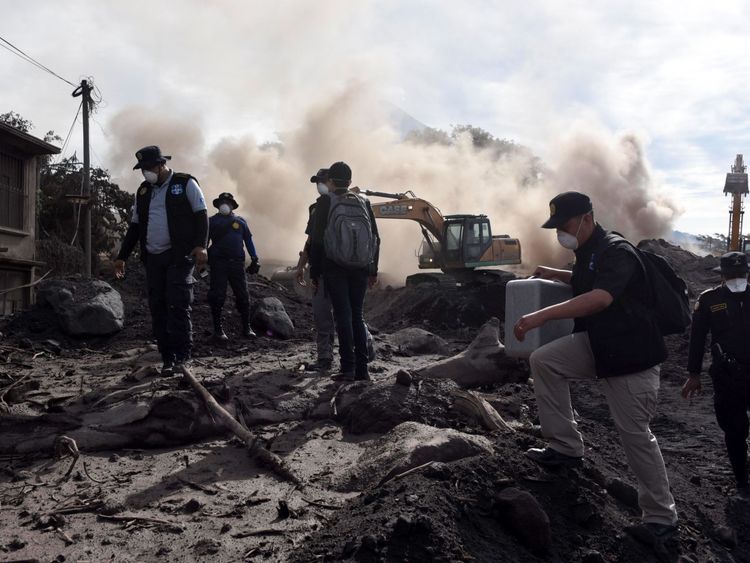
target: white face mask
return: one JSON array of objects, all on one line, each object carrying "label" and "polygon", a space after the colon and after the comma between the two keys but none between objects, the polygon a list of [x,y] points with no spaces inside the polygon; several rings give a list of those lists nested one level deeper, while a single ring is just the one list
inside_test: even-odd
[{"label": "white face mask", "polygon": [[318,182],[317,185],[317,189],[320,195],[324,195],[328,193],[329,191],[327,185],[323,183]]},{"label": "white face mask", "polygon": [[231,209],[229,205],[225,203],[219,206],[219,212],[223,215],[229,215],[231,211]]},{"label": "white face mask", "polygon": [[725,281],[726,287],[733,293],[741,293],[745,291],[747,287],[748,283],[747,278],[733,278]]},{"label": "white face mask", "polygon": [[583,223],[583,217],[580,222],[575,235],[572,235],[566,232],[559,230],[557,232],[557,238],[560,245],[565,248],[571,250],[576,250],[579,245],[577,237],[580,231],[581,227]]},{"label": "white face mask", "polygon": [[158,181],[158,174],[154,172],[146,170],[143,170],[142,172],[145,180],[150,183],[155,185]]}]

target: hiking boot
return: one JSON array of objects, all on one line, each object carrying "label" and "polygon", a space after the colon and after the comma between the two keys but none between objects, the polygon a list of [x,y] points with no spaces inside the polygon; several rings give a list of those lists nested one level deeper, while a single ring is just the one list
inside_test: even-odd
[{"label": "hiking boot", "polygon": [[371,381],[371,379],[368,372],[366,371],[362,373],[355,373],[354,381]]},{"label": "hiking boot", "polygon": [[192,366],[191,360],[188,358],[176,358],[174,366],[174,373],[179,375],[183,375],[183,369],[185,368],[190,369]]},{"label": "hiking boot", "polygon": [[244,322],[243,324],[242,331],[241,333],[243,337],[249,339],[253,339],[257,338],[257,334],[254,332],[249,323],[245,324]]},{"label": "hiking boot", "polygon": [[331,376],[331,380],[342,381],[355,381],[355,375],[353,371],[348,371],[344,372],[342,371]]},{"label": "hiking boot", "polygon": [[559,452],[549,447],[543,448],[531,448],[525,452],[525,456],[542,466],[549,467],[573,466],[582,464],[583,457],[570,456]]},{"label": "hiking boot", "polygon": [[677,524],[670,525],[657,523],[642,523],[626,527],[625,531],[631,535],[636,539],[647,545],[651,546],[663,543],[671,537],[677,532],[678,528]]},{"label": "hiking boot", "polygon": [[223,324],[221,312],[220,310],[212,310],[213,322],[213,335],[212,337],[214,341],[224,343],[228,341],[229,339],[225,332],[223,328]]},{"label": "hiking boot", "polygon": [[314,363],[305,365],[305,371],[317,372],[322,371],[329,371],[332,366],[332,359],[319,359]]},{"label": "hiking boot", "polygon": [[174,374],[174,361],[168,360],[163,363],[160,373],[162,377],[172,377]]}]

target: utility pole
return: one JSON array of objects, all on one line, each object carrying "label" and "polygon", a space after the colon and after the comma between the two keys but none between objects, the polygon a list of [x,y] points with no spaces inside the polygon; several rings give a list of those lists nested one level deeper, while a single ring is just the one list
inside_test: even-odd
[{"label": "utility pole", "polygon": [[82,96],[83,116],[83,196],[84,201],[83,205],[84,241],[84,278],[91,279],[91,200],[90,177],[89,134],[89,114],[91,102],[91,87],[87,80],[83,79],[79,87],[71,94],[75,97]]}]

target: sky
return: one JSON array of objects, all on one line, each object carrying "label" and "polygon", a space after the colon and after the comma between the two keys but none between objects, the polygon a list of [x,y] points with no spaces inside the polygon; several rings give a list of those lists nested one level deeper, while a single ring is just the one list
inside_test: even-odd
[{"label": "sky", "polygon": [[[420,174],[383,175],[391,161],[404,171],[412,160],[442,158],[438,153],[402,154],[391,147],[400,140],[385,126],[380,104],[393,104],[428,126],[447,129],[453,124],[472,124],[529,148],[575,188],[577,177],[561,158],[587,158],[576,139],[598,139],[601,152],[637,149],[643,174],[636,177],[670,228],[703,235],[727,230],[729,201],[722,193],[725,175],[736,154],[747,152],[750,130],[746,85],[750,82],[750,35],[746,30],[750,6],[742,2],[621,2],[357,0],[198,1],[34,1],[0,0],[0,35],[74,84],[91,76],[102,96],[91,126],[93,164],[109,169],[123,188],[133,191],[141,179],[130,170],[134,151],[154,138],[175,156],[175,165],[201,174],[208,196],[226,188],[241,190],[249,216],[258,218],[270,208],[259,203],[277,191],[299,189],[290,220],[301,221],[314,192],[306,182],[316,163],[359,157],[363,163],[351,162],[359,182],[418,181],[426,177],[420,162]],[[38,137],[51,129],[65,138],[79,105],[69,85],[0,49],[0,73],[6,78],[0,96],[0,112],[14,110],[33,122]],[[478,171],[453,190],[443,175],[444,191],[427,192],[442,197],[442,208],[452,207],[449,193],[460,194],[463,206],[500,171],[468,165]],[[603,196],[596,204],[612,223],[633,210]],[[258,144],[282,139],[289,144],[286,156],[270,159],[255,150]],[[544,198],[532,198],[527,205],[538,206],[539,221],[530,209],[525,217],[537,227],[547,213]],[[81,123],[75,126],[65,156],[80,150]],[[362,139],[387,158],[368,159]],[[450,157],[435,167],[443,171],[445,162],[462,169],[462,160]],[[331,140],[346,126],[346,143]],[[601,157],[617,166],[618,157]]]}]

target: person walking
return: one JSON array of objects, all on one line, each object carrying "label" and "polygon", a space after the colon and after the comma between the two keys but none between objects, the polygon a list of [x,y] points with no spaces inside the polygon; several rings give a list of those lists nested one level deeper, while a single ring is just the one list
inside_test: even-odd
[{"label": "person walking", "polygon": [[137,191],[130,223],[115,262],[115,276],[122,279],[125,274],[125,262],[138,244],[140,248],[140,258],[145,264],[149,306],[152,318],[153,331],[163,362],[162,375],[168,376],[190,360],[192,345],[191,305],[193,301],[193,272],[195,266],[202,267],[207,261],[206,249],[208,230],[208,219],[204,196],[196,179],[189,174],[173,172],[166,164],[172,157],[163,155],[159,146],[151,145],[136,151],[137,162],[133,170],[140,169],[144,178]]},{"label": "person walking", "polygon": [[681,395],[688,400],[701,392],[701,375],[707,335],[711,334],[712,362],[708,372],[713,381],[715,414],[718,423],[724,434],[726,449],[734,475],[737,492],[741,497],[750,498],[748,483],[747,443],[749,426],[748,413],[750,406],[750,325],[750,290],[748,286],[748,256],[741,252],[729,252],[720,257],[720,267],[714,269],[721,274],[722,284],[701,294],[695,304],[691,329],[687,370],[689,375],[682,388]]},{"label": "person walking", "polygon": [[653,299],[647,274],[634,246],[616,234],[606,231],[594,220],[593,206],[587,195],[570,190],[550,200],[550,216],[541,228],[556,229],[559,244],[575,253],[575,265],[571,271],[539,266],[534,274],[541,278],[561,281],[572,286],[574,298],[521,317],[513,328],[517,340],[523,340],[525,334],[549,321],[571,318],[575,320],[573,333],[541,346],[530,355],[530,364],[542,433],[550,445],[544,448],[531,448],[525,454],[540,465],[551,467],[580,464],[584,454],[584,441],[574,418],[569,386],[570,380],[598,380],[621,438],[628,462],[638,482],[638,501],[642,512],[641,523],[628,529],[634,536],[648,543],[663,541],[676,531],[678,518],[661,451],[649,425],[656,411],[660,366],[668,354],[654,314]]},{"label": "person walking", "polygon": [[366,291],[376,283],[380,242],[376,222],[368,200],[348,190],[352,176],[351,168],[345,162],[337,162],[319,176],[329,191],[319,197],[314,211],[310,236],[310,277],[316,292],[323,288],[330,298],[333,308],[339,344],[341,371],[333,378],[345,380],[369,380],[367,341],[367,330],[362,316]]},{"label": "person walking", "polygon": [[[231,193],[223,192],[212,203],[219,211],[209,219],[209,238],[208,259],[210,279],[208,298],[213,320],[213,339],[224,343],[229,340],[223,328],[222,311],[226,297],[227,285],[231,286],[235,299],[235,305],[240,315],[242,326],[241,333],[244,338],[255,338],[256,336],[250,325],[250,305],[245,272],[256,275],[260,270],[259,260],[248,225],[245,219],[235,214],[238,205]],[[250,265],[245,269],[245,248],[251,259]]]}]

